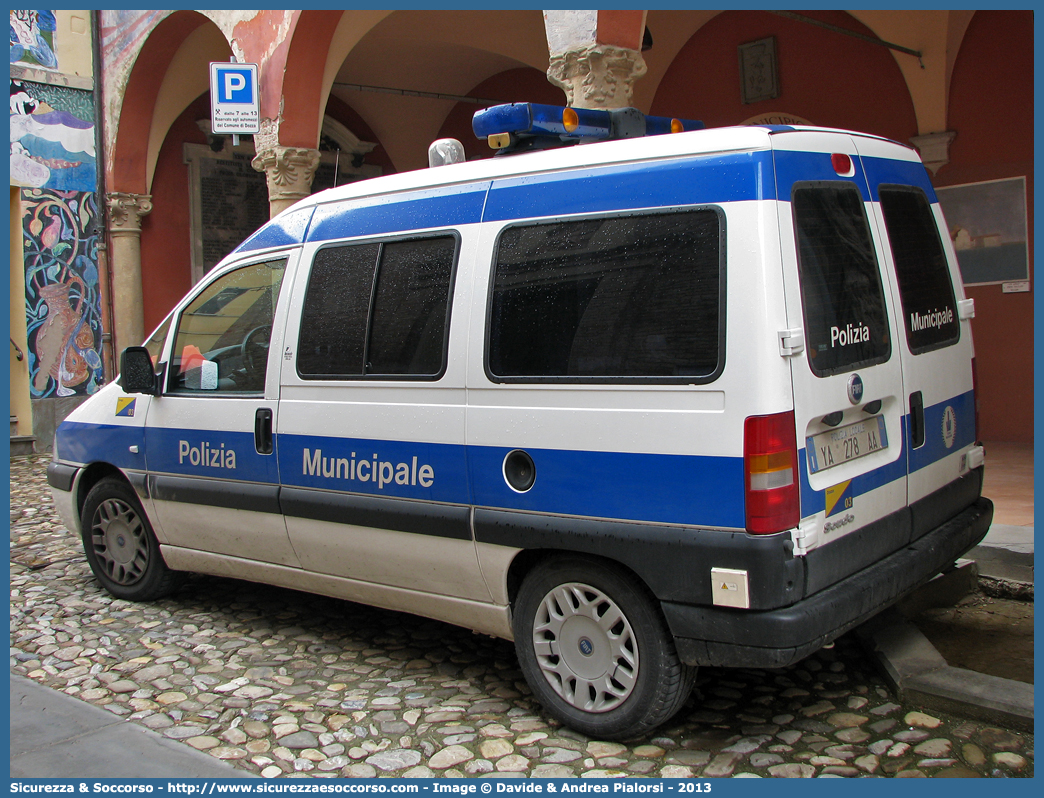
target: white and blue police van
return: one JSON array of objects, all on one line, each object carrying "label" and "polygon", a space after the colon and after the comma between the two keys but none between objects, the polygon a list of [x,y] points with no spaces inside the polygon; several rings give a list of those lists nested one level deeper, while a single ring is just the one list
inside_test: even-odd
[{"label": "white and blue police van", "polygon": [[[421,615],[514,641],[522,670],[539,702],[560,721],[594,738],[635,737],[670,719],[686,703],[699,665],[776,668],[800,661],[946,569],[986,534],[994,510],[982,493],[984,450],[977,441],[971,316],[947,228],[929,178],[914,150],[876,136],[783,125],[704,130],[698,122],[515,103],[476,113],[475,132],[499,150],[498,156],[354,183],[305,198],[261,228],[197,285],[144,345],[123,352],[120,379],[102,389],[59,426],[48,476],[63,520],[83,541],[87,559],[102,587],[121,599],[150,600],[169,594],[187,571],[267,583]],[[459,161],[459,143],[436,142],[435,160]]]}]

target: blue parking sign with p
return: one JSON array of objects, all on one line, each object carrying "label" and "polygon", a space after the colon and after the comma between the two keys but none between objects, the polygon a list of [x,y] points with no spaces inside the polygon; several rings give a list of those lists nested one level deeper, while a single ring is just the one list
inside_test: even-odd
[{"label": "blue parking sign with p", "polygon": [[239,68],[225,68],[218,68],[218,86],[219,102],[226,103],[248,104],[254,102],[255,88],[252,82],[250,70]]},{"label": "blue parking sign with p", "polygon": [[260,128],[258,80],[258,65],[232,62],[211,62],[210,67],[211,104],[212,112],[212,133],[258,133]]}]

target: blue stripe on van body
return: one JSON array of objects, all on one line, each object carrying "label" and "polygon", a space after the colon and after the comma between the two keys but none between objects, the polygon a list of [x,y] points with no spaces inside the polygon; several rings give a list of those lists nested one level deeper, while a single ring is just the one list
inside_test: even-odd
[{"label": "blue stripe on van body", "polygon": [[253,432],[225,430],[209,430],[148,427],[145,434],[146,458],[149,472],[195,477],[279,485],[279,477],[275,455],[259,455],[256,450]]},{"label": "blue stripe on van body", "polygon": [[871,177],[870,184],[871,195],[874,202],[880,202],[879,190],[880,184],[893,184],[914,186],[924,191],[930,203],[934,203],[938,201],[932,185],[925,169],[921,163],[880,158],[866,157],[863,159],[866,173]]},{"label": "blue stripe on van body", "polygon": [[466,464],[466,447],[462,445],[289,434],[278,434],[276,445],[283,484],[287,486],[459,504],[470,504]]},{"label": "blue stripe on van body", "polygon": [[342,200],[302,209],[268,223],[240,245],[235,252],[247,252],[274,247],[491,221],[510,221],[532,218],[646,208],[776,199],[776,185],[788,187],[797,181],[841,180],[854,182],[866,198],[865,166],[874,175],[871,198],[878,202],[877,183],[916,185],[924,190],[932,203],[938,201],[922,164],[889,159],[853,157],[856,174],[848,179],[835,173],[828,153],[762,150],[753,152],[701,156],[527,175],[446,187],[422,188],[391,195]]},{"label": "blue stripe on van body", "polygon": [[775,198],[771,151],[765,150],[724,155],[699,156],[530,175],[498,179],[491,188],[483,221],[505,221],[586,213],[621,211],[630,209],[725,203],[746,200],[767,200]]},{"label": "blue stripe on van body", "polygon": [[[144,428],[139,426],[106,424],[63,421],[57,429],[56,440],[59,455],[62,461],[81,464],[89,464],[95,462],[107,462],[121,469],[139,470],[144,471],[146,466],[144,440]],[[131,453],[130,446],[139,446],[139,453]]]},{"label": "blue stripe on van body", "polygon": [[[726,528],[744,528],[743,458],[529,449],[538,470],[535,486],[527,493],[518,495],[507,486],[503,476],[503,458],[514,449],[397,441],[381,441],[281,434],[277,438],[278,466],[286,486],[578,516]],[[59,447],[63,460],[85,463],[103,460],[122,468],[144,469],[147,454],[149,472],[278,485],[276,457],[256,455],[252,433],[210,430],[148,429],[147,443],[141,427],[64,423],[59,431]],[[356,479],[350,477],[351,452],[356,453]],[[378,463],[378,482],[372,479],[374,453]],[[349,460],[348,478],[342,462],[339,474],[337,459]],[[474,501],[467,472],[469,462],[474,483]],[[229,451],[235,451],[235,469],[229,468]],[[140,445],[142,454],[130,454],[129,445]],[[389,464],[382,471],[392,479],[381,485],[382,464]],[[360,461],[367,464],[358,474]]]},{"label": "blue stripe on van body", "polygon": [[[284,485],[355,493],[555,514],[741,529],[744,525],[743,458],[681,456],[536,449],[526,449],[536,464],[536,484],[523,495],[508,488],[503,473],[503,460],[512,448],[351,439],[282,434],[277,445]],[[379,480],[373,480],[375,458]]]},{"label": "blue stripe on van body", "polygon": [[415,190],[392,195],[360,198],[321,204],[316,207],[305,241],[315,242],[478,223],[481,219],[482,210],[490,183],[485,181],[463,185]]},{"label": "blue stripe on van body", "polygon": [[[902,446],[907,454],[884,466],[854,478],[850,483],[853,497],[865,494],[896,480],[905,478],[907,474],[907,460],[910,474],[923,469],[974,443],[975,439],[974,416],[974,391],[970,391],[924,409],[925,444],[917,449],[909,449],[910,433],[910,418],[908,413],[901,418]],[[799,453],[801,476],[801,516],[806,517],[825,509],[825,491],[816,491],[811,488],[808,478],[806,449],[802,448]],[[955,422],[953,441],[951,447],[946,446],[943,428],[947,407],[952,408]]]},{"label": "blue stripe on van body", "polygon": [[508,487],[503,475],[503,460],[512,449],[504,447],[469,447],[468,456],[477,506],[589,517],[709,527],[741,529],[745,527],[744,468],[742,457],[719,457],[560,450],[525,449],[535,463],[536,479],[532,489],[521,495]]},{"label": "blue stripe on van body", "polygon": [[233,252],[245,252],[263,249],[300,244],[304,242],[310,220],[314,211],[314,207],[308,207],[300,210],[291,212],[274,220],[263,226],[236,248]]},{"label": "blue stripe on van body", "polygon": [[[974,411],[975,407],[974,392],[969,391],[963,394],[928,407],[924,408],[925,442],[923,446],[910,451],[910,469],[911,473],[921,470],[975,442]],[[947,408],[952,409],[954,426],[951,446],[946,445],[944,426]],[[906,417],[904,427],[909,424],[909,417]]]},{"label": "blue stripe on van body", "polygon": [[825,181],[838,182],[852,182],[860,191],[865,201],[869,201],[866,179],[862,162],[858,156],[851,156],[854,167],[854,175],[850,177],[839,176],[833,166],[830,153],[778,150],[774,152],[774,163],[776,174],[776,184],[779,188],[781,201],[790,202],[793,184],[800,183]]}]

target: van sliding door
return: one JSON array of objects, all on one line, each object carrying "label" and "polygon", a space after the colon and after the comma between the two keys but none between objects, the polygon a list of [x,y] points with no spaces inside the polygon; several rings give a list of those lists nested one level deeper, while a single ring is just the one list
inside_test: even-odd
[{"label": "van sliding door", "polygon": [[307,571],[353,580],[345,595],[378,605],[429,615],[438,596],[490,601],[479,573],[471,532],[464,448],[464,342],[451,336],[454,284],[462,233],[444,232],[325,244],[305,254],[310,263],[296,284],[282,360],[282,411],[279,424],[282,503],[292,544]]}]

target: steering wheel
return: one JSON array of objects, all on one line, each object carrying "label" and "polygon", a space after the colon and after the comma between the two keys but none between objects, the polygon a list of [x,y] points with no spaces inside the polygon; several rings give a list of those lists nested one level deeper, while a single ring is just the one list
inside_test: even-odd
[{"label": "steering wheel", "polygon": [[247,373],[254,375],[264,375],[266,371],[271,331],[271,325],[262,325],[253,329],[246,334],[241,345],[242,356]]}]

